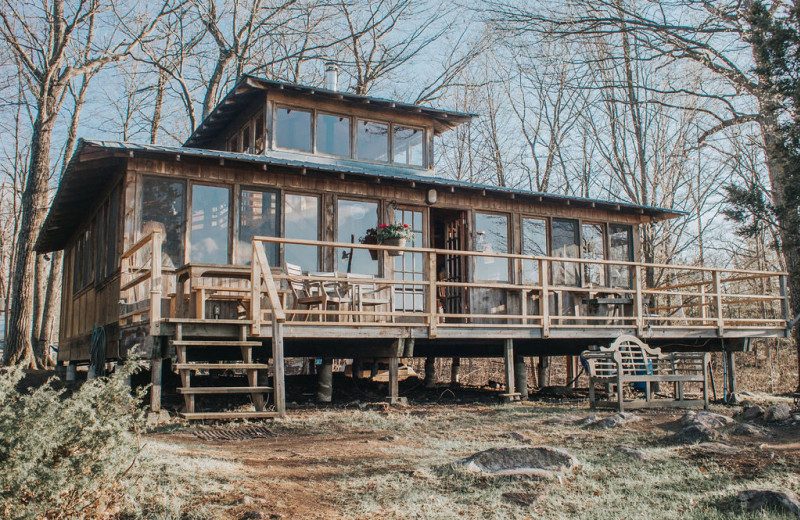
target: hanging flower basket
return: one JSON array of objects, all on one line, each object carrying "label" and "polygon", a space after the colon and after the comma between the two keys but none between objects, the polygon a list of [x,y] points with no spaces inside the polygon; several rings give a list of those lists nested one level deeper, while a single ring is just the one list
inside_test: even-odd
[{"label": "hanging flower basket", "polygon": [[[408,225],[401,223],[395,223],[393,224],[382,224],[378,227],[377,234],[378,241],[381,245],[399,247],[405,247],[407,240],[411,239],[413,235]],[[404,253],[401,251],[386,251],[391,256],[400,256]]]},{"label": "hanging flower basket", "polygon": [[[360,243],[366,245],[377,245],[379,244],[377,232],[375,228],[370,228],[363,237],[360,238]],[[374,249],[369,249],[370,255],[373,261],[378,259],[378,250]]]}]

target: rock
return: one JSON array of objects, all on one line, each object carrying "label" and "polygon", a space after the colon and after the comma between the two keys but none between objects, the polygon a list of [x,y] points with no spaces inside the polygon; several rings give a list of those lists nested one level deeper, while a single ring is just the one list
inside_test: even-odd
[{"label": "rock", "polygon": [[560,416],[551,418],[544,421],[543,420],[543,424],[552,425],[556,425],[573,424],[582,419],[578,416],[570,415],[566,415],[564,416]]},{"label": "rock", "polygon": [[746,490],[739,492],[738,497],[745,509],[752,511],[759,511],[763,509],[774,509],[800,516],[800,501],[794,493],[768,490]]},{"label": "rock", "polygon": [[171,419],[169,412],[165,410],[162,410],[158,412],[148,412],[146,419],[146,426],[151,427],[170,423]]},{"label": "rock", "polygon": [[517,442],[521,444],[532,444],[532,440],[526,436],[518,432],[511,432],[503,436]]},{"label": "rock", "polygon": [[529,507],[535,504],[543,493],[508,492],[501,494],[503,499],[510,503],[524,507]]},{"label": "rock", "polygon": [[722,434],[716,429],[703,424],[691,424],[686,426],[669,438],[672,442],[679,443],[692,443],[707,442],[717,440],[721,438]]},{"label": "rock", "polygon": [[740,453],[742,450],[724,443],[718,442],[704,442],[692,447],[692,449],[709,454],[720,455],[734,455]]},{"label": "rock", "polygon": [[698,412],[688,412],[682,417],[681,422],[684,426],[691,425],[703,425],[712,428],[717,428],[731,424],[734,422],[732,418],[725,415],[715,413],[703,410]]},{"label": "rock", "polygon": [[764,413],[763,408],[757,405],[753,405],[755,406],[750,406],[744,409],[738,416],[743,420],[749,421],[760,418]]},{"label": "rock", "polygon": [[494,448],[477,453],[469,457],[457,462],[469,471],[497,476],[510,475],[530,476],[540,478],[556,478],[557,474],[568,470],[578,465],[578,460],[569,452],[563,449],[545,446],[531,447],[512,447]]},{"label": "rock", "polygon": [[630,446],[624,445],[620,445],[615,448],[616,450],[629,456],[641,462],[645,462],[650,460],[651,456],[643,450]]},{"label": "rock", "polygon": [[592,414],[582,419],[575,421],[574,424],[577,425],[583,426],[591,424],[596,422],[598,419],[597,415]]},{"label": "rock", "polygon": [[593,428],[604,429],[612,428],[632,422],[638,421],[642,418],[632,413],[624,412],[620,412],[595,422],[588,425]]},{"label": "rock", "polygon": [[765,431],[758,427],[748,423],[741,423],[734,426],[730,431],[731,434],[740,436],[757,437],[763,437],[767,435]]},{"label": "rock", "polygon": [[387,435],[382,437],[381,436],[378,440],[380,441],[387,442],[392,442],[398,439],[398,437],[394,435]]},{"label": "rock", "polygon": [[768,407],[764,415],[764,420],[767,422],[782,422],[790,419],[791,415],[791,411],[789,406],[784,403]]},{"label": "rock", "polygon": [[749,398],[753,398],[757,396],[754,393],[745,391],[738,394],[741,395],[743,397]]}]

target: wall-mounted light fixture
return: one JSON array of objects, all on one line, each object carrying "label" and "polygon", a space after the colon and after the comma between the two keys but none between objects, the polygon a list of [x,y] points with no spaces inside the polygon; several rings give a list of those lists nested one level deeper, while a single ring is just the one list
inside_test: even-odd
[{"label": "wall-mounted light fixture", "polygon": [[438,194],[436,190],[437,189],[432,188],[428,190],[426,199],[427,199],[428,204],[435,204],[438,198]]}]

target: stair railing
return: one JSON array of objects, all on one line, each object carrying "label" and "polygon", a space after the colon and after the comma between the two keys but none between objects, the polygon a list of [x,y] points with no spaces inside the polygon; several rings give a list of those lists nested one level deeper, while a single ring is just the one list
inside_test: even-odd
[{"label": "stair railing", "polygon": [[[121,255],[121,265],[120,296],[124,303],[120,308],[120,320],[124,320],[149,313],[150,327],[150,335],[158,335],[161,317],[162,275],[162,232],[158,230],[153,230],[134,244]],[[139,301],[135,301],[136,295],[136,288],[150,279],[150,295],[149,300],[142,300],[148,304],[138,307]],[[136,254],[147,245],[150,245],[150,256],[139,266],[133,265]]]}]

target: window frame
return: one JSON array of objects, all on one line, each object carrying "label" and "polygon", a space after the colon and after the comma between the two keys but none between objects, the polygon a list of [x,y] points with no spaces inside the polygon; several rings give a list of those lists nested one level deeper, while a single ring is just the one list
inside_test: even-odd
[{"label": "window frame", "polygon": [[191,257],[192,239],[192,214],[194,206],[194,187],[197,186],[221,188],[228,190],[228,207],[227,240],[227,258],[225,263],[214,265],[233,265],[233,251],[234,245],[233,234],[234,228],[232,224],[235,215],[232,206],[236,185],[216,182],[207,182],[190,180],[187,184],[185,216],[186,219],[184,249],[184,265],[187,263],[201,263],[193,261]]},{"label": "window frame", "polygon": [[[350,115],[343,114],[322,110],[314,109],[312,119],[312,154],[323,157],[353,159],[355,155],[355,137],[354,133],[355,127],[353,123],[354,117]],[[348,155],[339,155],[331,154],[319,151],[317,140],[317,123],[319,115],[338,117],[349,120],[349,132]]]},{"label": "window frame", "polygon": [[[271,149],[281,151],[314,155],[315,153],[315,115],[316,109],[281,103],[273,103],[272,114],[272,131],[270,137]],[[282,147],[277,144],[277,115],[279,109],[292,110],[302,112],[306,112],[310,114],[310,151]]]},{"label": "window frame", "polygon": [[[284,191],[276,187],[268,186],[261,186],[249,184],[236,184],[233,195],[235,206],[234,218],[232,230],[233,238],[233,244],[231,252],[231,261],[232,265],[252,265],[251,263],[245,264],[239,256],[236,244],[239,239],[241,231],[241,221],[242,209],[241,205],[243,200],[242,195],[244,191],[272,192],[276,198],[276,226],[278,234],[276,238],[281,238],[283,231],[283,201]],[[280,243],[274,243],[276,263],[281,263],[281,258],[282,248]]]},{"label": "window frame", "polygon": [[[513,254],[513,243],[514,239],[513,232],[513,214],[504,212],[481,210],[476,210],[472,212],[472,219],[473,250],[477,252],[477,225],[477,214],[505,216],[506,220],[506,229],[507,251],[497,253],[500,254]],[[513,279],[512,259],[507,257],[507,271],[505,280],[485,280],[478,277],[478,259],[483,257],[477,256],[472,256],[471,267],[473,271],[473,279],[476,281],[481,281],[503,283],[512,283]]]},{"label": "window frame", "polygon": [[[287,196],[312,197],[317,199],[317,231],[315,240],[321,241],[321,237],[324,233],[324,215],[325,209],[324,205],[325,201],[322,193],[304,190],[281,190],[281,199],[282,209],[280,223],[280,229],[281,237],[285,239],[289,238],[286,234],[286,225],[285,218],[288,213],[286,201]],[[315,271],[322,269],[325,254],[320,246],[308,246],[316,248],[317,255]],[[286,247],[299,244],[293,244],[281,243],[279,250],[279,257],[281,266],[285,266],[286,260]]]}]

